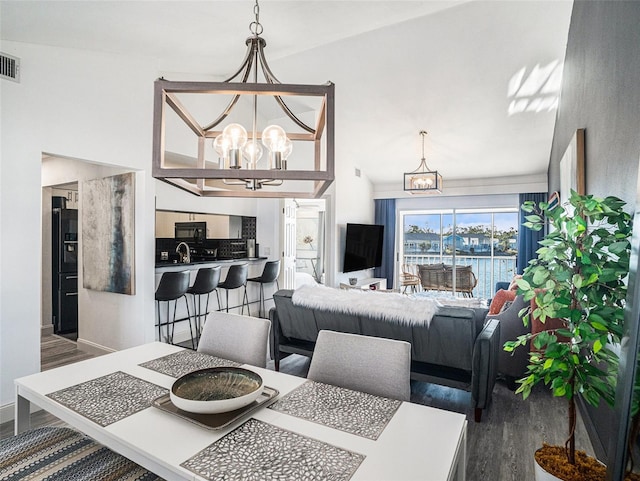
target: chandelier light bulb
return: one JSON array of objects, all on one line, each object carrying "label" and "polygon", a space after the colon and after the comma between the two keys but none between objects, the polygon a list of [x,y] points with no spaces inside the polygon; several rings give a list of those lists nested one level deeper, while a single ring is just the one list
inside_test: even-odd
[{"label": "chandelier light bulb", "polygon": [[249,168],[256,168],[256,164],[261,158],[263,154],[263,150],[261,145],[254,140],[247,143],[244,148],[244,157],[248,160],[249,164]]},{"label": "chandelier light bulb", "polygon": [[229,168],[234,169],[240,169],[241,165],[242,149],[247,142],[248,137],[246,129],[241,124],[233,123],[226,126],[223,130],[222,135],[227,138],[230,144],[229,157]]},{"label": "chandelier light bulb", "polygon": [[215,150],[221,158],[225,158],[228,154],[230,146],[230,142],[228,138],[223,135],[218,135],[213,142],[213,146]]},{"label": "chandelier light bulb", "polygon": [[292,153],[293,147],[293,142],[288,138],[286,138],[286,139],[283,150],[281,154],[281,169],[286,171],[287,167],[287,160],[291,153]]},{"label": "chandelier light bulb", "polygon": [[230,143],[231,149],[240,149],[244,147],[247,142],[248,136],[246,129],[241,125],[236,123],[232,123],[225,127],[222,134],[229,139]]},{"label": "chandelier light bulb", "polygon": [[283,128],[277,125],[270,125],[263,130],[262,137],[262,142],[272,153],[278,152],[283,153],[287,139],[286,133]]},{"label": "chandelier light bulb", "polygon": [[287,137],[283,128],[277,125],[270,125],[263,130],[262,137],[262,142],[270,150],[270,165],[271,169],[280,170],[286,170],[286,158],[284,155],[287,149],[287,142],[292,143]]},{"label": "chandelier light bulb", "polygon": [[292,152],[293,148],[293,142],[288,138],[286,138],[286,139],[282,153],[282,156],[285,160],[289,157]]},{"label": "chandelier light bulb", "polygon": [[213,148],[217,153],[219,157],[219,168],[228,168],[228,160],[229,156],[230,142],[228,138],[223,135],[218,135],[213,142]]}]

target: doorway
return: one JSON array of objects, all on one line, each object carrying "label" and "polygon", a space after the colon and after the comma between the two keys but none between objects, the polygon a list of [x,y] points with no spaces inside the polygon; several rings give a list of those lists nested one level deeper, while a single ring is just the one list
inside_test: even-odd
[{"label": "doorway", "polygon": [[296,206],[296,287],[306,284],[325,284],[326,262],[326,199],[298,199],[294,201]]}]

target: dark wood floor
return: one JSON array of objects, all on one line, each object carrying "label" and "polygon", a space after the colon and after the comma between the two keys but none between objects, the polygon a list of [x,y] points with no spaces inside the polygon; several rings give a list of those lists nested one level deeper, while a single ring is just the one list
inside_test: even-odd
[{"label": "dark wood floor", "polygon": [[46,335],[41,338],[41,370],[44,371],[64,365],[73,363],[93,357],[91,354],[82,351],[77,348],[77,343],[61,336],[53,335]]},{"label": "dark wood floor", "polygon": [[[467,481],[525,481],[534,479],[532,455],[543,441],[554,444],[563,444],[566,434],[566,401],[552,397],[544,387],[535,390],[525,402],[509,390],[504,383],[498,382],[493,393],[492,405],[484,412],[482,423],[473,422],[473,411],[470,407],[470,393],[425,383],[413,382],[411,389],[411,402],[466,414],[468,421],[467,444]],[[74,342],[55,336],[45,336],[42,341],[42,369],[45,370],[87,358],[92,356],[77,349]],[[281,361],[281,371],[294,375],[306,377],[310,361],[305,357],[293,355]],[[63,423],[48,413],[40,411],[32,415],[32,427]],[[584,426],[579,419],[577,434],[577,447],[593,454]],[[12,423],[5,423],[0,426],[0,438],[12,435],[13,429]],[[423,433],[427,436],[437,436],[439,433]],[[273,370],[273,362],[267,366]]]}]

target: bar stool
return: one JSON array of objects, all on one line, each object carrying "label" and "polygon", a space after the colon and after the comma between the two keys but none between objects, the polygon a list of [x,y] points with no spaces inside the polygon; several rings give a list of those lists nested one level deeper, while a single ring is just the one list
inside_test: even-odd
[{"label": "bar stool", "polygon": [[241,314],[244,314],[244,307],[246,302],[249,315],[251,315],[247,296],[246,285],[248,273],[248,266],[247,262],[242,264],[237,264],[231,265],[224,281],[218,285],[218,288],[225,289],[226,293],[226,312],[229,312],[229,290],[236,289],[244,286],[244,291]]},{"label": "bar stool", "polygon": [[[202,324],[206,322],[206,318],[209,313],[208,308],[210,295],[214,290],[217,296],[218,308],[218,312],[220,309],[220,303],[219,294],[217,288],[220,280],[221,270],[220,266],[206,268],[201,268],[197,271],[196,278],[193,285],[187,289],[187,294],[193,295],[193,308],[195,325],[195,329],[197,341],[195,344],[197,347],[202,330]],[[201,308],[201,296],[206,295],[206,301],[204,313]]]},{"label": "bar stool", "polygon": [[277,289],[279,289],[278,278],[280,271],[280,259],[275,261],[270,261],[266,262],[261,276],[247,279],[247,281],[256,282],[260,284],[259,305],[259,317],[263,317],[266,309],[265,308],[264,285],[275,282]]},{"label": "bar stool", "polygon": [[[166,341],[173,345],[173,337],[176,319],[176,313],[177,303],[180,298],[184,296],[187,309],[187,319],[190,319],[189,308],[187,299],[185,295],[189,287],[190,277],[189,271],[181,271],[179,272],[166,272],[162,274],[158,287],[155,293],[158,317],[158,340],[162,341],[161,325],[163,325],[161,320],[160,305],[161,302],[166,302],[167,309],[166,322],[164,323],[167,327],[167,332]],[[173,320],[169,320],[170,301],[174,301]],[[193,341],[193,333],[191,332],[192,344],[195,348]],[[169,331],[169,323],[172,327],[170,335]],[[191,321],[189,325],[191,331]]]}]

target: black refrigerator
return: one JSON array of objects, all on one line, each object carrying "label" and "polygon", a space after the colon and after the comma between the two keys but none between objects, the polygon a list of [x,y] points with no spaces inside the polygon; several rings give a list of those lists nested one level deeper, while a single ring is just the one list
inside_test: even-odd
[{"label": "black refrigerator", "polygon": [[78,211],[74,209],[66,209],[66,199],[62,197],[52,197],[52,204],[52,320],[55,334],[63,334],[67,337],[77,339],[78,321],[78,280],[77,265],[78,243]]}]

